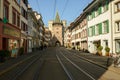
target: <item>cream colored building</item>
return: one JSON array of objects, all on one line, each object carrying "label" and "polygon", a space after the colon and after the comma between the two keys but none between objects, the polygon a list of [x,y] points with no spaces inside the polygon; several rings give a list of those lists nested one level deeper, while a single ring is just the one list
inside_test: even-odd
[{"label": "cream colored building", "polygon": [[46,46],[48,46],[53,45],[49,42],[51,42],[51,38],[52,36],[51,32],[48,27],[45,27],[45,35],[44,33],[45,41],[44,42]]},{"label": "cream colored building", "polygon": [[[20,38],[21,34],[20,30],[21,32],[20,27],[20,2],[19,2],[16,0],[0,0],[0,50],[9,50],[11,51],[10,55],[11,53],[11,57],[15,57],[17,56],[19,52],[18,52],[20,48]],[[13,52],[13,50],[16,50],[16,52]]]},{"label": "cream colored building", "polygon": [[[21,42],[20,47],[23,47],[24,49],[24,53],[25,53],[29,52],[28,47],[29,45],[28,44],[29,40],[27,36],[28,36],[28,23],[27,16],[28,4],[28,0],[20,0],[20,9],[21,13],[20,17],[21,21],[20,20],[21,34]],[[31,52],[31,51],[30,50],[30,52]]]},{"label": "cream colored building", "polygon": [[61,21],[59,15],[57,11],[56,15],[55,20],[50,20],[48,23],[49,30],[51,31],[52,35],[52,37],[51,42],[52,46],[63,46],[64,32],[64,26],[66,26],[66,24],[65,20]]}]

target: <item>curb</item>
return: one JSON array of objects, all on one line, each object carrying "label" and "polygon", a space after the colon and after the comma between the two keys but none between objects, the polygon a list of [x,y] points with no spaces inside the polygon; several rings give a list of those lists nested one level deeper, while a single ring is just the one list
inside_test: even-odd
[{"label": "curb", "polygon": [[[99,66],[107,70],[109,69],[105,66],[101,65],[96,62],[93,61],[89,59],[87,59],[83,57],[77,55],[79,57],[89,62]],[[73,54],[75,55],[77,54]]]},{"label": "curb", "polygon": [[[114,72],[118,74],[120,74],[120,72],[109,67],[107,67],[97,63],[98,62],[95,62],[89,59],[87,59],[83,57],[76,55],[79,57],[85,60],[98,66],[110,71]],[[75,55],[75,54],[74,53],[74,55]]]}]

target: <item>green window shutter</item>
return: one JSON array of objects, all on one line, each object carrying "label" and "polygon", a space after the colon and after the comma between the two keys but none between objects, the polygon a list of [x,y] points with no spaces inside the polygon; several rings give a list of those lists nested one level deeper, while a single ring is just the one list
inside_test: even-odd
[{"label": "green window shutter", "polygon": [[92,18],[95,18],[95,11],[93,11],[92,14]]},{"label": "green window shutter", "polygon": [[101,12],[102,14],[102,9],[100,5],[98,11],[100,16]]},{"label": "green window shutter", "polygon": [[102,23],[100,23],[99,26],[99,34],[102,34]]},{"label": "green window shutter", "polygon": [[109,3],[109,0],[106,0],[106,7],[107,11],[108,9],[109,5],[108,7]]},{"label": "green window shutter", "polygon": [[93,36],[93,30],[92,26],[90,27],[91,31],[91,36]]},{"label": "green window shutter", "polygon": [[106,21],[107,27],[107,33],[109,33],[109,21],[108,20]]},{"label": "green window shutter", "polygon": [[95,34],[95,26],[92,27],[92,33],[94,37]]}]

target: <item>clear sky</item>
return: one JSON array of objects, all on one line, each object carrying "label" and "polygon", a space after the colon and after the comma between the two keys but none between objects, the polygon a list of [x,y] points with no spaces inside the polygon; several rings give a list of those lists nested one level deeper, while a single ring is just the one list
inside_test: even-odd
[{"label": "clear sky", "polygon": [[60,19],[63,20],[67,20],[67,25],[69,25],[69,23],[75,20],[80,14],[83,10],[92,0],[28,0],[29,3],[33,10],[36,11],[42,15],[43,19],[44,22],[46,26],[48,25],[48,21],[51,20],[53,20],[55,18],[56,12],[57,10],[59,13]]}]

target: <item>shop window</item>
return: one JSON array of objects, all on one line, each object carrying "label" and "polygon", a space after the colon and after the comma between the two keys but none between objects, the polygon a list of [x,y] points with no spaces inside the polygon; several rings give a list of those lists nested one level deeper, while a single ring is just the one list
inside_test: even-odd
[{"label": "shop window", "polygon": [[120,0],[119,2],[115,3],[115,12],[120,12]]},{"label": "shop window", "polygon": [[108,40],[104,40],[105,44],[105,46],[108,46]]},{"label": "shop window", "polygon": [[115,26],[116,29],[116,32],[120,32],[120,21],[119,21],[114,24],[116,24],[116,28]]}]

